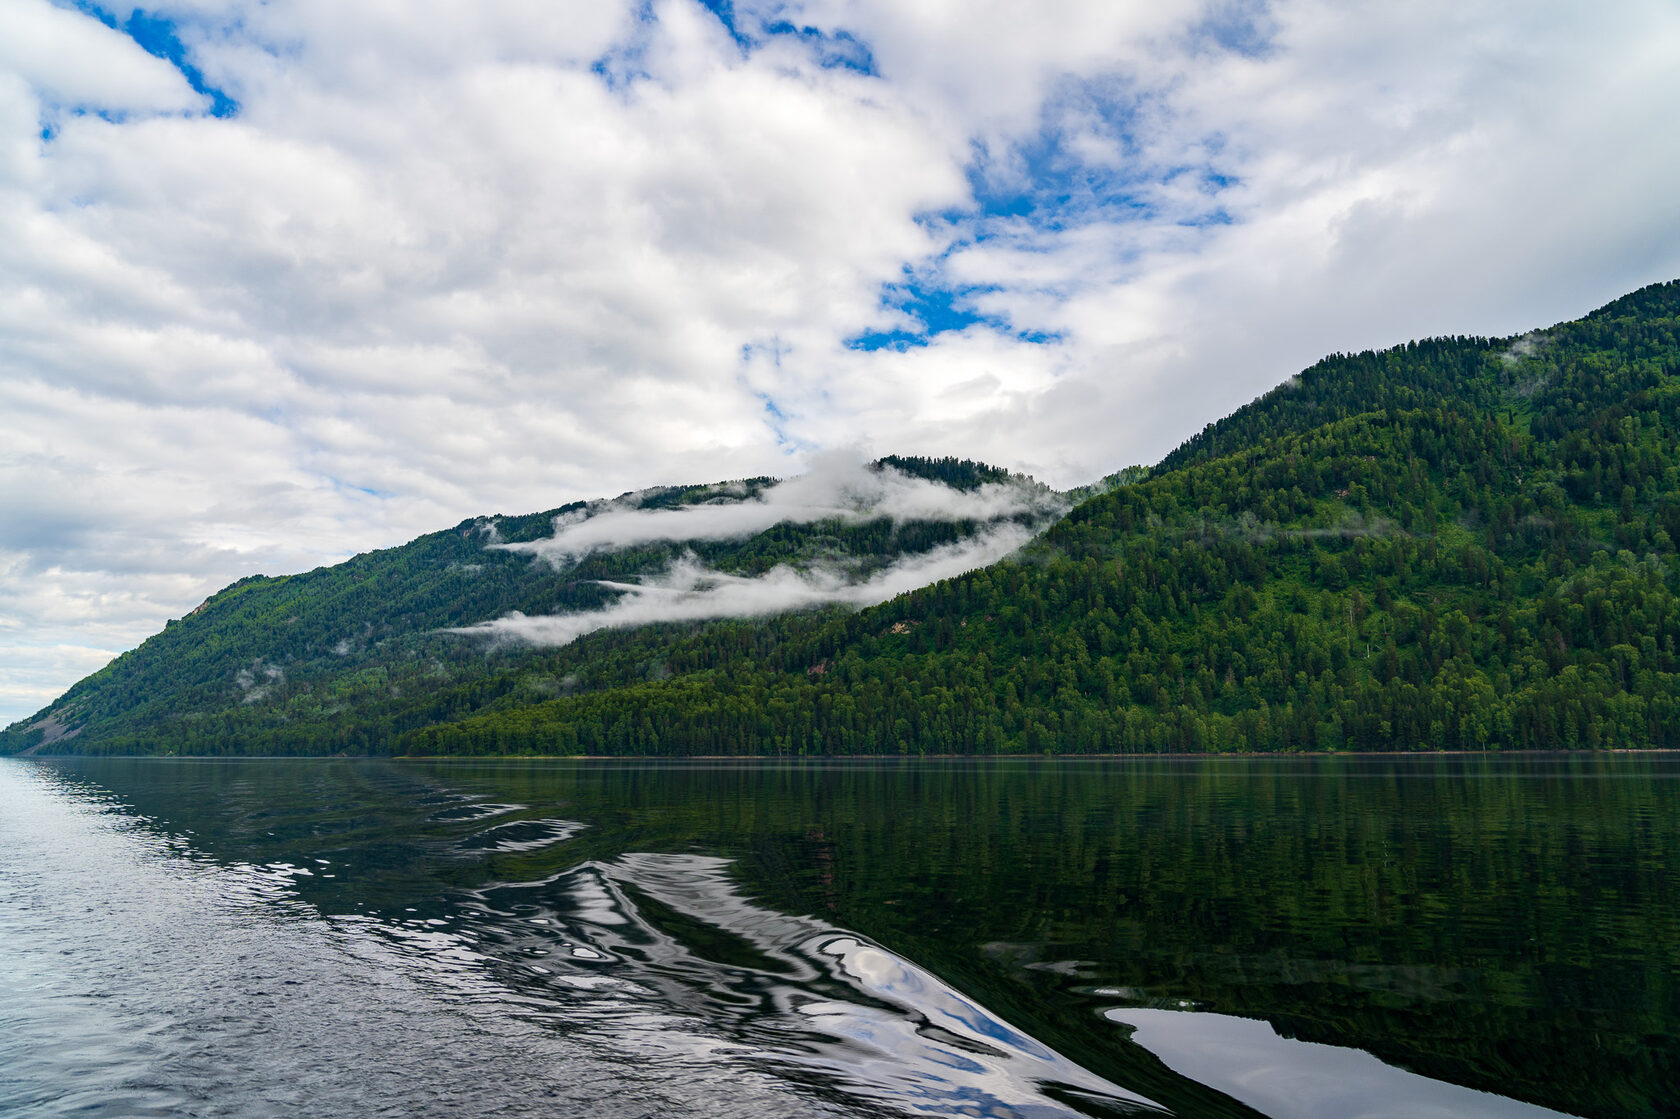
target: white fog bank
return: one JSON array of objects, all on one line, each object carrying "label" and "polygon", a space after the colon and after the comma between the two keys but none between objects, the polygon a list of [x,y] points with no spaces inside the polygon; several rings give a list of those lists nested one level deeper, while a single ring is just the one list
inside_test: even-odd
[{"label": "white fog bank", "polygon": [[900,559],[867,578],[856,581],[832,566],[798,570],[782,564],[757,577],[731,576],[708,569],[691,557],[638,584],[603,583],[623,593],[613,604],[601,610],[533,617],[518,613],[448,632],[520,641],[539,646],[561,646],[597,630],[669,622],[764,616],[798,609],[835,604],[864,607],[998,561],[1030,541],[1036,531],[1011,521],[993,526],[964,540]]},{"label": "white fog bank", "polygon": [[782,523],[806,524],[833,518],[856,523],[885,517],[896,521],[987,522],[1026,514],[1038,519],[1059,515],[1067,505],[1053,490],[1025,479],[985,484],[966,492],[885,466],[873,468],[854,455],[842,452],[817,457],[806,474],[774,483],[755,496],[742,499],[720,486],[716,501],[672,508],[640,509],[634,497],[605,502],[556,518],[554,536],[542,540],[493,546],[506,550],[536,555],[560,566],[597,552],[610,552],[655,543],[739,539],[756,535]]}]

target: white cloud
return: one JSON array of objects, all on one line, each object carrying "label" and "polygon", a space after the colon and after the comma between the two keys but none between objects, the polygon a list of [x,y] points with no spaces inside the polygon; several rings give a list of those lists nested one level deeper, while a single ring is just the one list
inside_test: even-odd
[{"label": "white cloud", "polygon": [[740,539],[759,534],[780,523],[807,524],[830,519],[856,523],[884,518],[896,521],[985,522],[1020,517],[1040,526],[1065,510],[1065,502],[1045,487],[1023,480],[984,483],[966,492],[889,467],[869,468],[856,453],[844,449],[815,457],[808,473],[775,483],[748,497],[726,485],[711,501],[671,507],[641,508],[640,495],[603,502],[556,517],[554,535],[537,541],[491,545],[499,549],[536,555],[560,566],[593,553],[616,551],[652,543]]},{"label": "white cloud", "polygon": [[[37,0],[0,0],[0,545],[18,564],[0,621],[37,644],[122,649],[242,573],[296,569],[491,511],[520,512],[649,485],[797,471],[811,451],[848,446],[984,458],[1064,486],[1143,460],[1326,353],[1443,332],[1512,333],[1576,314],[1639,284],[1680,274],[1679,149],[1665,139],[1680,110],[1680,13],[1660,0],[1588,8],[1574,4],[1080,3],[1021,5],[822,0],[773,6],[794,24],[853,36],[874,59],[874,74],[818,65],[819,46],[785,35],[744,52],[694,0],[640,4],[182,0],[158,5],[203,81],[239,104],[217,119],[179,70],[93,18]],[[901,352],[850,348],[848,338],[910,325],[915,310],[882,306],[882,287],[912,278],[962,288],[956,303],[990,319]],[[76,587],[124,601],[96,641]],[[1031,205],[978,208],[974,191],[1028,193]],[[0,654],[0,685],[24,668]]]},{"label": "white cloud", "polygon": [[84,107],[120,111],[186,111],[204,108],[204,100],[172,65],[147,53],[132,39],[93,18],[53,5],[46,0],[0,0],[0,71],[18,76],[56,102],[70,108]]},{"label": "white cloud", "polygon": [[564,645],[597,630],[661,623],[762,616],[825,605],[868,606],[1000,560],[1032,539],[1032,529],[1007,521],[961,541],[902,558],[861,581],[839,568],[818,565],[800,570],[783,564],[757,577],[732,576],[707,569],[690,558],[672,565],[669,571],[636,584],[602,583],[622,594],[613,604],[600,610],[557,615],[529,616],[516,612],[502,618],[449,632],[549,646]]},{"label": "white cloud", "polygon": [[76,680],[103,668],[114,656],[109,650],[70,645],[52,644],[23,646],[9,650],[11,654],[0,661],[0,709],[33,712],[44,707],[64,691],[66,678]]},{"label": "white cloud", "polygon": [[1043,0],[1030,9],[1000,0],[931,0],[910,4],[879,0],[825,0],[786,4],[778,2],[768,6],[792,22],[851,30],[869,45],[883,73],[917,102],[956,129],[989,140],[1006,139],[1034,125],[1044,99],[1064,76],[1145,71],[1150,77],[1178,62],[1178,39],[1214,6],[1199,0],[1155,0],[1149,3],[1108,3],[1079,0]]},{"label": "white cloud", "polygon": [[[1207,165],[1232,180],[1212,196],[1193,174],[1111,187],[1136,191],[1142,211],[1103,208],[1100,197],[1052,222],[990,219],[986,238],[961,241],[937,266],[951,281],[980,289],[977,305],[1017,329],[1060,335],[1059,345],[1033,348],[984,332],[1003,365],[1038,376],[957,423],[927,405],[928,386],[954,386],[972,338],[949,335],[902,355],[812,361],[811,385],[864,380],[859,369],[886,363],[901,370],[903,418],[893,422],[893,396],[864,394],[816,413],[791,434],[815,442],[860,422],[888,443],[960,438],[965,455],[998,456],[1063,484],[1132,461],[1153,461],[1183,438],[1329,352],[1382,346],[1443,333],[1504,334],[1574,316],[1639,285],[1680,275],[1680,215],[1662,200],[1680,170],[1680,146],[1650,142],[1680,108],[1680,74],[1666,63],[1680,47],[1680,15],[1671,6],[1638,3],[1607,12],[1558,3],[1532,10],[1519,22],[1500,4],[1386,5],[1272,4],[1273,39],[1258,53],[1159,54],[1117,90],[1121,110],[1110,141],[1121,165],[1153,171]],[[1181,225],[1217,205],[1222,221]],[[1045,113],[1058,122],[1070,111],[1050,104]]]}]

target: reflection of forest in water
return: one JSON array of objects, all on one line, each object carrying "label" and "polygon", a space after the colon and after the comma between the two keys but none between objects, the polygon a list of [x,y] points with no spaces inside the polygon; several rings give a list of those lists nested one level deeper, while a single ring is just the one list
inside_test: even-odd
[{"label": "reflection of forest in water", "polygon": [[[490,884],[557,882],[579,867],[606,867],[635,896],[633,851],[729,857],[736,887],[763,910],[809,917],[874,939],[1100,1077],[1192,1114],[1215,1102],[1126,1039],[1127,1028],[1103,1016],[1117,1007],[1183,1009],[1264,1019],[1287,1037],[1361,1048],[1413,1072],[1587,1116],[1661,1115],[1674,1100],[1680,1053],[1680,899],[1667,879],[1680,828],[1680,757],[1551,755],[1482,757],[687,764],[528,762],[67,762],[214,857],[259,863],[331,853],[341,877],[298,879],[297,892],[328,912],[355,903],[391,912],[439,907]],[[641,917],[676,928],[686,919],[648,900]],[[491,816],[449,810],[466,802],[490,807]]]}]

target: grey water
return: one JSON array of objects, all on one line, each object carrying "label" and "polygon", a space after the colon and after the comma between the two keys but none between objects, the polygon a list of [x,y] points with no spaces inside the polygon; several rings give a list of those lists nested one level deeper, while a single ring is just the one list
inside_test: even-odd
[{"label": "grey water", "polygon": [[0,761],[0,1115],[1192,1116],[1665,1116],[1680,1107],[1680,898],[1672,874],[1680,842],[1680,757],[1656,755],[1491,757],[758,762],[414,761],[97,759]]}]

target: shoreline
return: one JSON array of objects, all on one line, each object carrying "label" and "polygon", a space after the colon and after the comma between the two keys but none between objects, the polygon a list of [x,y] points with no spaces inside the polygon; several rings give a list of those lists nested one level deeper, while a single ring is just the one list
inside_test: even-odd
[{"label": "shoreline", "polygon": [[671,763],[686,762],[760,762],[991,761],[1141,760],[1288,759],[1450,757],[1582,757],[1620,755],[1680,754],[1680,747],[1631,748],[1622,747],[1609,749],[1436,750],[1227,752],[1216,753],[1196,752],[1146,753],[877,754],[607,755],[512,754],[478,755],[408,755],[342,754],[320,755],[268,754],[239,755],[169,754],[16,754],[9,757],[51,761],[90,758],[117,760],[270,761],[444,761],[467,762],[526,761],[582,762],[633,761]]}]

